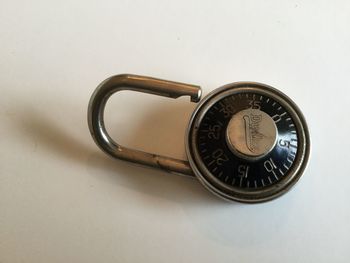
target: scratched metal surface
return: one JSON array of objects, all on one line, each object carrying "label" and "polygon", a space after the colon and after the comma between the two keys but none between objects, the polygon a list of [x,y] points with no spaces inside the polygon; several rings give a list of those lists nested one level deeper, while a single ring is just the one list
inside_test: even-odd
[{"label": "scratched metal surface", "polygon": [[[350,238],[350,180],[348,165],[349,98],[350,36],[348,29],[350,22],[350,1],[242,1],[211,1],[207,0],[149,1],[34,1],[2,0],[0,11],[0,139],[0,262],[282,262],[348,262]],[[313,148],[309,166],[301,180],[292,191],[274,201],[252,205],[225,202],[210,194],[195,180],[133,165],[111,159],[100,151],[90,136],[87,123],[87,105],[93,90],[104,78],[121,73],[132,73],[194,84],[202,86],[204,95],[222,85],[236,81],[257,81],[276,87],[289,96],[300,106],[309,124]],[[108,102],[106,112],[106,129],[123,145],[178,158],[184,159],[184,133],[195,104],[184,98],[174,100],[142,94],[123,92]]]}]

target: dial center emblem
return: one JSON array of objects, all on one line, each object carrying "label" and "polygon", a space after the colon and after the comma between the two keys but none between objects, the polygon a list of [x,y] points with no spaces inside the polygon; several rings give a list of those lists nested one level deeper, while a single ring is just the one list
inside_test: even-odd
[{"label": "dial center emblem", "polygon": [[232,117],[228,125],[226,135],[226,139],[232,152],[243,159],[251,160],[255,160],[264,156],[270,152],[274,147],[276,143],[278,135],[276,126],[274,120],[266,113],[260,110],[250,108],[238,112]]}]

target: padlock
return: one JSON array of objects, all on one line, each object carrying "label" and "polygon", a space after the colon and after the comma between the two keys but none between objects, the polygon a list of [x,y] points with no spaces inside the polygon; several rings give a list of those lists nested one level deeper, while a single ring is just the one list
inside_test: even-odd
[{"label": "padlock", "polygon": [[[306,121],[300,110],[292,100],[284,94],[276,89],[264,84],[253,82],[237,82],[218,88],[201,100],[201,88],[198,86],[137,75],[123,74],[108,78],[97,87],[90,100],[88,108],[88,121],[90,132],[97,145],[106,153],[112,157],[144,165],[162,169],[166,171],[195,177],[211,192],[224,199],[248,203],[256,203],[271,200],[287,192],[302,176],[309,160],[310,150],[310,137]],[[107,101],[112,94],[122,90],[130,90],[173,98],[177,98],[181,96],[190,96],[192,102],[199,102],[190,119],[185,138],[185,147],[188,160],[181,160],[131,149],[121,146],[112,139],[107,132],[104,123],[104,110]]]}]

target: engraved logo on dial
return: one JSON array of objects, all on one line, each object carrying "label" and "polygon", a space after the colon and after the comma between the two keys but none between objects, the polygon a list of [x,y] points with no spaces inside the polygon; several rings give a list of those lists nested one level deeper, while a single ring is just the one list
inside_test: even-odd
[{"label": "engraved logo on dial", "polygon": [[251,114],[249,115],[244,115],[243,118],[245,126],[245,135],[247,147],[253,154],[259,150],[259,146],[260,140],[264,139],[264,135],[260,132],[260,126],[262,119],[262,115],[260,114]]},{"label": "engraved logo on dial", "polygon": [[262,157],[269,153],[275,146],[278,135],[276,126],[274,120],[266,113],[258,109],[249,108],[241,111],[235,114],[230,121],[227,128],[226,139],[232,152],[238,156],[245,159],[250,160]]}]

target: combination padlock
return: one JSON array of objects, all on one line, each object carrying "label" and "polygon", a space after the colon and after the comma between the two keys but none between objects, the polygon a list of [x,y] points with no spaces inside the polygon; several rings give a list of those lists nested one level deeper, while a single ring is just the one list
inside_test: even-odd
[{"label": "combination padlock", "polygon": [[[302,113],[293,101],[281,92],[267,85],[253,82],[238,82],[226,85],[213,91],[200,101],[202,89],[198,86],[135,75],[124,74],[114,76],[105,80],[97,87],[90,100],[88,110],[88,121],[90,132],[97,145],[106,153],[112,157],[185,175],[194,176],[211,192],[224,199],[250,203],[255,203],[271,200],[287,192],[298,180],[302,175],[308,163],[310,151],[310,138],[308,128]],[[191,117],[185,138],[185,144],[188,161],[179,160],[172,158],[126,148],[116,143],[107,133],[104,123],[104,108],[109,97],[114,93],[122,90],[130,90],[174,98],[182,96],[190,96],[192,102],[200,102]]]}]

